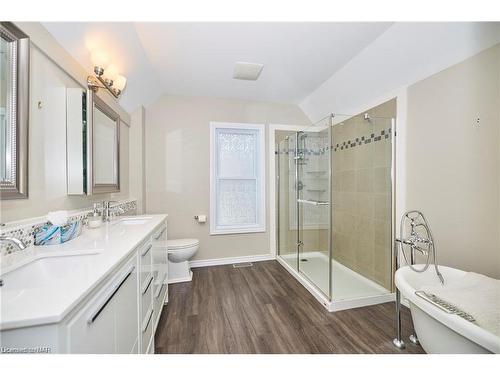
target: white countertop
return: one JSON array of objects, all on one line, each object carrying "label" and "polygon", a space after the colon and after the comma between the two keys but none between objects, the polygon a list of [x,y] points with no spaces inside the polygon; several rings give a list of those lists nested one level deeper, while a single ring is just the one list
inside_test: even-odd
[{"label": "white countertop", "polygon": [[[105,223],[98,229],[84,229],[80,237],[60,245],[31,247],[25,250],[2,257],[2,268],[0,279],[4,279],[4,286],[0,287],[0,330],[60,322],[75,307],[101,282],[157,227],[166,219],[168,215],[146,215],[129,217],[136,219],[143,217],[150,218],[143,223],[135,225],[125,225],[120,223],[121,217],[110,223]],[[39,259],[51,257],[50,272],[43,265],[31,267],[29,275],[23,275],[23,264],[31,265]]]}]

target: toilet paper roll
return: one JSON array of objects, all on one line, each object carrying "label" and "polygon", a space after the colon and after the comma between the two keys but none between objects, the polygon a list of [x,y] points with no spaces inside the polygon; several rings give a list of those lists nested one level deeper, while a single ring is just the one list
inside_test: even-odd
[{"label": "toilet paper roll", "polygon": [[206,221],[206,215],[198,215],[198,222],[201,223],[205,223]]}]

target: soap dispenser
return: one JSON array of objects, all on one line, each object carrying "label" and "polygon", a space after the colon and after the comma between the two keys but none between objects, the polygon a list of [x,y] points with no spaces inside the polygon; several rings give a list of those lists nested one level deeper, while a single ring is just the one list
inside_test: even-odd
[{"label": "soap dispenser", "polygon": [[101,226],[102,222],[102,217],[99,212],[98,203],[94,203],[93,206],[93,211],[88,217],[88,227],[91,228],[98,228]]}]

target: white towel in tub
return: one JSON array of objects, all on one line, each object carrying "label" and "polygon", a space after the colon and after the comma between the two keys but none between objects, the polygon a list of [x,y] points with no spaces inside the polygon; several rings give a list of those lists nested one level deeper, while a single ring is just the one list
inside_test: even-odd
[{"label": "white towel in tub", "polygon": [[455,306],[474,317],[477,325],[500,337],[500,280],[494,279],[477,273],[469,272],[459,279],[450,283],[445,282],[444,286],[439,284],[424,286],[420,289],[424,291],[435,295],[446,302]]}]

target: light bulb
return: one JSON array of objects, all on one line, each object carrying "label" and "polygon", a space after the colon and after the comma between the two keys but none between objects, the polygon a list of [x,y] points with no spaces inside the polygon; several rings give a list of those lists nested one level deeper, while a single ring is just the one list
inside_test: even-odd
[{"label": "light bulb", "polygon": [[120,91],[124,91],[123,90],[126,85],[127,80],[126,77],[122,76],[123,75],[118,75],[115,79],[113,85],[114,88]]},{"label": "light bulb", "polygon": [[111,64],[105,69],[104,73],[105,79],[110,80],[108,81],[113,81],[113,83],[118,76],[119,74],[118,70],[116,66],[112,64]]},{"label": "light bulb", "polygon": [[93,50],[91,53],[91,61],[94,67],[98,67],[102,68],[106,67],[108,63],[108,59],[107,55],[103,52],[98,50]]}]

